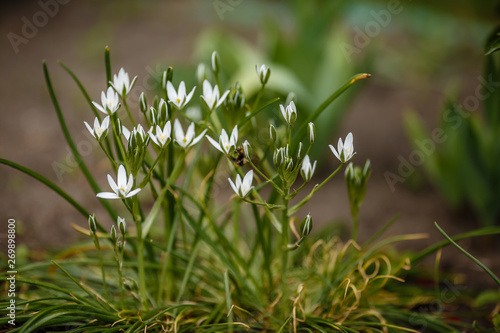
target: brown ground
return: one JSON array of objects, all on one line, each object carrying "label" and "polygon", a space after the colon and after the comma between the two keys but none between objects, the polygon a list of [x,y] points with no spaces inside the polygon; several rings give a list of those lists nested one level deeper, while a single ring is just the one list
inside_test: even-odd
[{"label": "brown ground", "polygon": [[[110,45],[115,68],[123,67],[142,78],[148,74],[147,66],[168,62],[189,62],[194,41],[203,27],[212,22],[220,24],[210,6],[189,2],[171,1],[155,6],[149,2],[120,9],[107,3],[74,1],[60,6],[59,11],[26,45],[21,44],[16,55],[6,37],[2,39],[0,100],[3,108],[0,125],[0,156],[29,167],[46,176],[72,195],[86,207],[96,207],[97,203],[84,179],[76,172],[64,175],[62,182],[58,180],[51,166],[54,161],[64,161],[69,151],[61,132],[43,80],[41,60],[46,59],[70,129],[78,134],[74,142],[85,142],[82,120],[90,121],[84,102],[73,82],[57,65],[56,60],[61,59],[77,73],[88,89],[91,96],[98,96],[104,84],[102,57],[102,46]],[[363,88],[351,106],[341,130],[343,135],[349,131],[354,133],[358,164],[370,157],[373,167],[373,173],[361,215],[361,239],[366,239],[395,215],[400,214],[399,220],[387,234],[416,233],[429,233],[428,240],[403,243],[402,248],[420,249],[443,238],[432,225],[435,220],[452,234],[472,229],[476,226],[468,215],[450,212],[441,198],[427,185],[417,191],[399,183],[392,192],[384,179],[384,171],[397,172],[399,155],[407,158],[411,151],[402,124],[402,112],[410,107],[419,112],[431,127],[435,120],[447,81],[446,76],[420,81],[389,79],[372,71],[373,78],[362,84]],[[14,217],[19,223],[18,241],[33,249],[59,248],[76,240],[79,236],[69,225],[75,223],[85,226],[86,222],[71,206],[36,181],[5,166],[0,166],[0,206],[3,221]],[[345,184],[339,180],[324,188],[317,197],[304,211],[314,212],[315,226],[333,220],[348,220],[349,214]],[[30,18],[41,9],[35,2],[20,2],[2,10],[0,28],[4,37],[10,32],[20,34],[23,16]],[[467,66],[457,67],[464,82],[464,93],[473,91],[475,84],[474,79],[480,71],[481,54],[471,52],[464,55]],[[454,265],[457,269],[478,272],[479,280],[489,282],[489,278],[452,249],[445,252],[449,265]],[[496,273],[500,274],[499,263],[491,263],[494,257],[483,247],[476,247],[472,250],[484,263],[496,265]],[[107,168],[89,155],[86,160],[95,172],[105,174]],[[105,187],[104,178],[97,180]],[[464,245],[470,249],[470,242]]]}]

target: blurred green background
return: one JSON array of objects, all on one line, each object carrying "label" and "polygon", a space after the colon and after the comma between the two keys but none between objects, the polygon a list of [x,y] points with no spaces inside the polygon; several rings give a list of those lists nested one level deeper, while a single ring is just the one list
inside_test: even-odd
[{"label": "blurred green background", "polygon": [[[360,82],[334,103],[316,123],[320,137],[311,156],[321,161],[321,172],[326,173],[337,164],[327,146],[352,130],[357,154],[355,162],[360,166],[367,157],[372,161],[373,172],[360,218],[360,236],[365,238],[397,213],[402,214],[392,232],[427,232],[431,234],[428,244],[442,238],[431,225],[437,219],[444,229],[459,232],[480,226],[478,215],[466,204],[450,205],[434,181],[430,183],[420,164],[403,176],[400,171],[402,160],[408,160],[414,148],[403,123],[403,114],[410,109],[421,119],[422,128],[428,131],[438,127],[444,103],[451,98],[460,100],[474,93],[483,72],[485,40],[498,20],[497,1],[257,1],[243,0],[185,1],[20,1],[2,5],[0,25],[3,36],[0,63],[2,74],[0,136],[0,156],[33,168],[57,183],[98,214],[97,202],[76,170],[59,175],[54,172],[54,162],[72,164],[67,147],[60,132],[44,85],[41,67],[42,58],[47,60],[68,122],[82,148],[90,150],[85,156],[96,173],[105,174],[107,170],[100,154],[92,153],[83,125],[91,116],[76,86],[55,62],[60,59],[77,73],[94,100],[105,87],[103,48],[110,45],[114,73],[122,66],[132,75],[139,75],[135,90],[136,96],[142,91],[153,97],[158,87],[159,73],[169,65],[175,68],[175,80],[186,80],[188,87],[197,84],[195,70],[199,61],[209,65],[211,51],[218,50],[223,66],[222,85],[228,90],[236,81],[240,82],[246,98],[250,101],[259,86],[254,65],[264,63],[272,69],[268,90],[285,98],[289,92],[295,92],[300,121],[354,74],[362,72],[372,73],[372,78]],[[86,225],[63,201],[36,182],[5,167],[1,167],[0,178],[2,183],[0,207],[6,218],[15,217],[24,225],[23,240],[29,246],[35,248],[60,247],[77,237],[70,223]],[[319,225],[334,221],[350,221],[345,184],[339,177],[316,201],[304,208],[314,213]],[[401,177],[394,185],[387,181],[388,172]],[[281,121],[277,106],[273,115],[276,122]],[[262,142],[266,141],[267,129],[262,128]]]}]

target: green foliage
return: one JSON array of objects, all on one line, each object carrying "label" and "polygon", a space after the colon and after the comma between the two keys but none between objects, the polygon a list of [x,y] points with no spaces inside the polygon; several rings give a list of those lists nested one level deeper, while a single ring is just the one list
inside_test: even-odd
[{"label": "green foliage", "polygon": [[[76,208],[88,222],[89,229],[76,227],[88,240],[70,248],[50,262],[26,264],[18,268],[17,282],[20,286],[16,298],[16,327],[12,332],[34,332],[44,330],[63,330],[69,332],[235,332],[239,331],[260,332],[416,332],[413,320],[433,331],[448,332],[454,329],[438,317],[408,311],[411,302],[397,302],[404,292],[388,287],[392,282],[401,284],[410,264],[407,258],[388,256],[383,249],[394,242],[418,239],[422,235],[406,235],[377,240],[393,221],[362,245],[351,239],[344,243],[331,232],[326,239],[311,235],[312,219],[309,213],[299,231],[297,211],[337,174],[355,153],[351,136],[336,153],[340,161],[340,166],[306,195],[301,192],[315,171],[307,154],[318,140],[312,140],[306,128],[340,95],[356,82],[370,75],[359,74],[350,79],[307,117],[291,103],[281,108],[280,122],[271,138],[261,135],[260,123],[266,123],[265,132],[268,136],[269,109],[278,99],[273,97],[263,103],[265,80],[261,80],[261,88],[255,97],[242,96],[246,111],[226,117],[229,106],[216,100],[229,96],[220,90],[210,95],[209,80],[203,83],[202,107],[196,119],[190,119],[182,105],[191,99],[173,81],[173,69],[164,72],[161,96],[155,96],[148,111],[146,97],[142,97],[140,110],[129,110],[125,90],[120,83],[129,81],[114,77],[113,88],[122,93],[120,103],[127,110],[109,111],[121,108],[113,91],[102,102],[110,118],[108,135],[99,139],[99,146],[116,174],[107,175],[112,192],[103,192],[76,149],[56,96],[47,67],[44,62],[44,73],[61,127],[81,170],[110,217],[91,215],[63,190],[37,173],[7,160],[0,162],[36,178],[60,195]],[[356,215],[364,195],[369,174],[369,163],[362,169],[351,166],[349,191]],[[224,57],[220,57],[210,79],[220,85],[219,70],[224,69]],[[92,113],[96,107],[71,71],[63,66],[80,87]],[[109,51],[105,50],[107,80],[112,74]],[[109,231],[104,229],[101,222],[109,218],[116,222]],[[218,181],[217,175],[227,170],[230,183]],[[211,144],[208,151],[203,149],[204,133]],[[307,122],[295,129],[294,116]],[[220,193],[230,196],[231,187],[235,192],[228,202]],[[303,168],[304,180],[300,186],[299,173]],[[8,317],[1,317],[0,325],[6,325]],[[248,138],[240,148],[238,142],[243,137]],[[2,309],[8,305],[8,300],[0,302]],[[296,197],[301,199],[293,205],[289,203]],[[184,131],[187,120],[193,123]]]},{"label": "green foliage", "polygon": [[[500,78],[499,55],[495,53],[499,31],[497,28],[488,40],[486,48],[487,54],[485,58],[485,72],[473,95],[466,97],[461,105],[451,100],[447,102],[441,116],[441,121],[438,128],[434,129],[430,137],[416,114],[412,113],[406,114],[405,123],[409,135],[415,145],[415,149],[421,150],[424,155],[424,169],[430,179],[452,206],[458,207],[465,204],[471,207],[484,225],[500,224],[500,207],[497,202],[500,192],[500,169],[496,163],[500,158],[500,91],[499,86]],[[478,106],[481,101],[483,108],[483,113],[479,114],[476,109],[468,109],[467,101],[476,101]],[[422,147],[422,142],[430,142],[437,147],[436,151],[427,152]],[[438,131],[441,139],[436,142],[435,135]]]}]

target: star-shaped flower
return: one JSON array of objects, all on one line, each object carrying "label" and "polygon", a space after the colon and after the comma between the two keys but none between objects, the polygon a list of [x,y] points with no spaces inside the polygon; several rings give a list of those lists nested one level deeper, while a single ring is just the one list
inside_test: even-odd
[{"label": "star-shaped flower", "polygon": [[127,174],[124,166],[120,165],[118,169],[117,176],[117,181],[116,184],[112,177],[108,173],[108,182],[113,192],[101,192],[96,195],[97,197],[105,199],[120,199],[132,197],[142,190],[138,188],[131,191],[133,184],[134,180],[132,174],[130,174],[127,181]]},{"label": "star-shaped flower", "polygon": [[112,86],[122,99],[125,99],[133,87],[137,79],[137,75],[133,79],[131,83],[127,71],[126,73],[123,67],[119,71],[118,75],[115,74],[112,82],[110,81],[111,86]]},{"label": "star-shaped flower", "polygon": [[110,117],[106,116],[100,125],[99,120],[96,116],[94,123],[94,128],[92,128],[85,120],[84,123],[85,125],[94,138],[95,138],[99,141],[105,137],[107,133],[108,130]]},{"label": "star-shaped flower", "polygon": [[220,92],[218,87],[216,84],[213,88],[208,80],[203,81],[203,94],[201,98],[205,103],[209,110],[212,111],[218,107],[222,104],[229,93],[229,90],[225,92],[222,96],[220,96]]},{"label": "star-shaped flower", "polygon": [[353,143],[353,136],[351,132],[346,136],[344,143],[342,141],[340,137],[339,139],[337,149],[337,150],[331,145],[329,145],[329,146],[333,153],[342,163],[346,163],[348,161],[355,155]]},{"label": "star-shaped flower", "polygon": [[182,110],[186,104],[190,101],[196,88],[195,86],[187,96],[186,94],[186,90],[184,81],[180,82],[179,86],[178,91],[176,91],[173,85],[169,80],[167,83],[167,88],[168,98],[169,102],[173,104],[178,110]]},{"label": "star-shaped flower", "polygon": [[120,106],[118,95],[113,89],[112,87],[108,87],[106,94],[104,91],[101,94],[101,100],[102,106],[93,101],[92,104],[100,111],[108,115],[111,115],[117,111]]},{"label": "star-shaped flower", "polygon": [[219,142],[216,141],[209,136],[207,134],[206,137],[213,146],[220,151],[225,154],[228,155],[233,152],[236,148],[237,143],[238,139],[238,129],[237,124],[233,129],[230,137],[228,137],[228,135],[224,129],[223,128],[219,138]]},{"label": "star-shaped flower", "polygon": [[229,177],[228,180],[235,193],[242,198],[244,198],[249,192],[253,187],[252,185],[253,177],[253,170],[251,170],[244,176],[243,181],[238,173],[237,177],[236,175],[235,184]]},{"label": "star-shaped flower", "polygon": [[195,138],[195,134],[194,123],[191,123],[188,127],[186,134],[177,118],[174,123],[174,133],[175,137],[174,141],[180,146],[184,149],[192,146],[200,141],[206,132],[205,129],[199,136]]}]

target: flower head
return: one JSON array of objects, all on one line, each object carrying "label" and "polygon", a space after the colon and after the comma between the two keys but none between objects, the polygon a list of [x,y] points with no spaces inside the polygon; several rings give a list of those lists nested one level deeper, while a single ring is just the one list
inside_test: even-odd
[{"label": "flower head", "polygon": [[106,116],[100,125],[99,120],[96,116],[94,123],[94,128],[91,127],[88,123],[84,121],[84,123],[87,128],[94,138],[95,138],[99,141],[103,139],[106,135],[108,130],[110,117]]},{"label": "flower head", "polygon": [[251,170],[244,176],[243,181],[238,173],[237,177],[236,175],[235,184],[229,177],[228,180],[235,193],[242,198],[244,198],[253,187],[252,185],[253,177],[253,170]]},{"label": "flower head", "polygon": [[313,144],[315,142],[316,136],[316,131],[314,123],[310,122],[308,124],[308,128],[309,140],[310,144]]},{"label": "flower head", "polygon": [[205,129],[199,136],[195,138],[195,134],[194,123],[191,123],[188,127],[186,134],[177,118],[174,123],[174,133],[175,137],[174,141],[180,146],[184,149],[190,147],[199,142],[202,138],[206,131]]},{"label": "flower head", "polygon": [[236,149],[237,142],[238,138],[238,129],[237,124],[233,129],[230,137],[228,137],[228,135],[224,129],[223,128],[219,138],[219,142],[216,141],[209,136],[207,134],[206,137],[213,146],[220,151],[225,154],[228,155]]},{"label": "flower head", "polygon": [[176,91],[173,85],[169,80],[167,83],[167,87],[168,99],[171,104],[175,106],[178,110],[182,110],[186,104],[190,101],[196,88],[195,86],[187,96],[186,94],[186,90],[184,81],[182,81],[179,85],[178,91]]},{"label": "flower head", "polygon": [[102,106],[93,101],[92,104],[100,111],[106,114],[111,115],[117,111],[120,106],[118,95],[113,89],[112,87],[108,87],[106,94],[104,91],[101,94],[101,100]]},{"label": "flower head", "polygon": [[124,218],[118,216],[117,221],[118,228],[122,234],[123,236],[126,232],[126,223]]},{"label": "flower head", "polygon": [[134,85],[137,78],[137,76],[135,76],[131,83],[128,74],[122,67],[119,71],[118,75],[115,74],[112,82],[110,81],[111,85],[120,96],[123,100],[126,97]]},{"label": "flower head", "polygon": [[132,174],[130,174],[127,180],[127,174],[124,166],[120,165],[118,169],[117,176],[117,181],[116,184],[112,177],[108,173],[108,182],[113,192],[101,192],[96,195],[97,197],[105,199],[120,199],[132,197],[142,190],[138,188],[131,191],[133,184],[134,180]]},{"label": "flower head", "polygon": [[286,108],[282,105],[280,103],[280,108],[282,115],[285,120],[289,125],[293,125],[297,119],[297,115],[295,103],[293,101],[289,101],[291,102],[286,106]]},{"label": "flower head", "polygon": [[170,121],[167,121],[167,122],[162,130],[160,126],[156,125],[156,131],[155,135],[153,132],[153,128],[150,129],[148,133],[152,141],[157,145],[162,148],[169,144],[171,140],[171,125]]},{"label": "flower head", "polygon": [[355,154],[353,144],[353,136],[351,132],[346,136],[344,143],[342,141],[340,137],[339,139],[337,149],[337,150],[331,145],[329,145],[330,148],[335,156],[343,163],[344,163],[350,160]]},{"label": "flower head", "polygon": [[229,93],[229,90],[225,92],[222,96],[220,96],[220,92],[218,87],[216,84],[213,88],[208,80],[203,81],[203,94],[201,97],[204,102],[209,110],[212,111],[218,107],[222,104]]},{"label": "flower head", "polygon": [[258,75],[262,85],[265,85],[268,81],[271,73],[270,68],[263,64],[259,67],[256,63],[256,69],[257,75]]},{"label": "flower head", "polygon": [[302,161],[301,174],[305,182],[309,182],[311,179],[314,173],[316,166],[317,161],[315,161],[312,165],[308,155],[306,155]]}]

